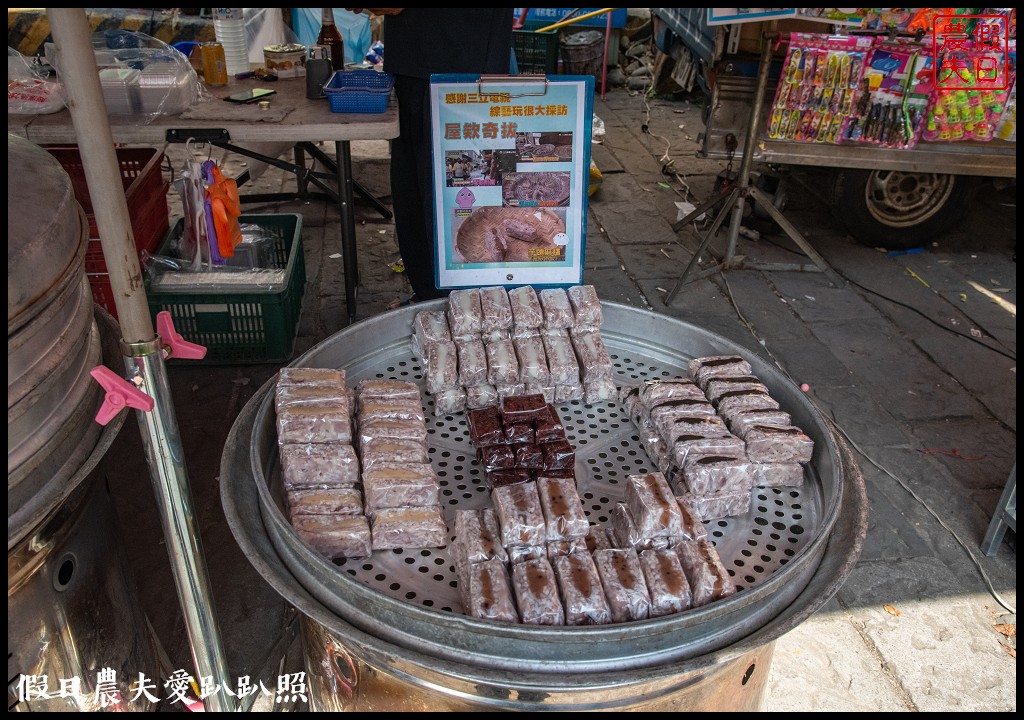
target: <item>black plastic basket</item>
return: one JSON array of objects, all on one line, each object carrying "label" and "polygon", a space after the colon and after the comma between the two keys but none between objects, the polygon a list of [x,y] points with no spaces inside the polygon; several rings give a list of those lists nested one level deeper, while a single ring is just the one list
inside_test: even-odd
[{"label": "black plastic basket", "polygon": [[515,53],[519,74],[535,74],[552,75],[557,74],[559,53],[559,34],[556,30],[542,33],[523,30],[513,31],[512,47]]}]

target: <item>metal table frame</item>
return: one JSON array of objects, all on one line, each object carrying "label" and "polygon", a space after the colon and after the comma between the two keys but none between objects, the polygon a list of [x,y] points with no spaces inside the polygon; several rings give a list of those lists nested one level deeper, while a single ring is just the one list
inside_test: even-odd
[{"label": "metal table frame", "polygon": [[[353,180],[350,144],[352,140],[390,140],[399,135],[397,105],[393,98],[383,114],[333,114],[325,100],[307,100],[303,78],[279,80],[271,85],[278,93],[271,98],[273,105],[293,108],[279,123],[248,119],[212,120],[190,120],[175,116],[161,116],[147,124],[111,117],[111,130],[115,144],[161,145],[185,141],[190,137],[294,173],[298,184],[297,193],[251,195],[242,197],[243,202],[263,202],[293,198],[330,200],[339,206],[346,300],[350,323],[356,316],[359,278],[354,215],[354,194],[364,197],[386,220],[391,218],[391,211]],[[77,143],[69,112],[64,110],[50,115],[31,116],[8,115],[8,130],[39,145]],[[287,142],[295,148],[295,162],[269,157],[246,147],[245,143],[275,143]],[[208,102],[217,103],[219,98],[253,87],[255,81],[234,81],[212,92],[217,96]],[[304,166],[305,152],[320,161],[329,172],[316,172]],[[335,141],[335,158],[331,158],[315,145],[321,141]],[[249,180],[247,171],[237,178],[240,185]],[[232,107],[225,117],[237,117],[237,108]],[[313,185],[319,192],[308,192],[308,185]],[[328,181],[337,180],[333,187]]]}]

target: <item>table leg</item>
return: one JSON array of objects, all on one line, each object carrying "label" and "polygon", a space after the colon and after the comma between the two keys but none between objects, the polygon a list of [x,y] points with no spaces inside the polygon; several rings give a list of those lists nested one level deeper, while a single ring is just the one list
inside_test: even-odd
[{"label": "table leg", "polygon": [[359,278],[357,256],[350,143],[348,141],[336,141],[337,176],[343,261],[347,309],[350,323],[355,320]]}]

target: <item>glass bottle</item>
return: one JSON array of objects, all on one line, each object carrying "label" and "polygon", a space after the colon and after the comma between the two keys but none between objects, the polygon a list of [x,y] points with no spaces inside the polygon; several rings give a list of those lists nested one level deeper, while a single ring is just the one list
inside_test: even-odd
[{"label": "glass bottle", "polygon": [[330,47],[332,67],[335,71],[344,69],[344,43],[339,30],[335,23],[333,8],[322,8],[322,24],[317,39],[316,44]]}]

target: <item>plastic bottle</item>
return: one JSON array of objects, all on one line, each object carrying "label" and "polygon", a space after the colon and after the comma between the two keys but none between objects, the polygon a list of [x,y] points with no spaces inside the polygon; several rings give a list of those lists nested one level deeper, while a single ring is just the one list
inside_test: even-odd
[{"label": "plastic bottle", "polygon": [[344,69],[345,62],[344,57],[344,42],[338,28],[335,23],[333,8],[322,8],[322,24],[315,44],[330,47],[332,67],[335,71]]},{"label": "plastic bottle", "polygon": [[248,72],[250,68],[245,24],[242,8],[213,8],[215,37],[224,47],[227,72],[229,77]]}]

